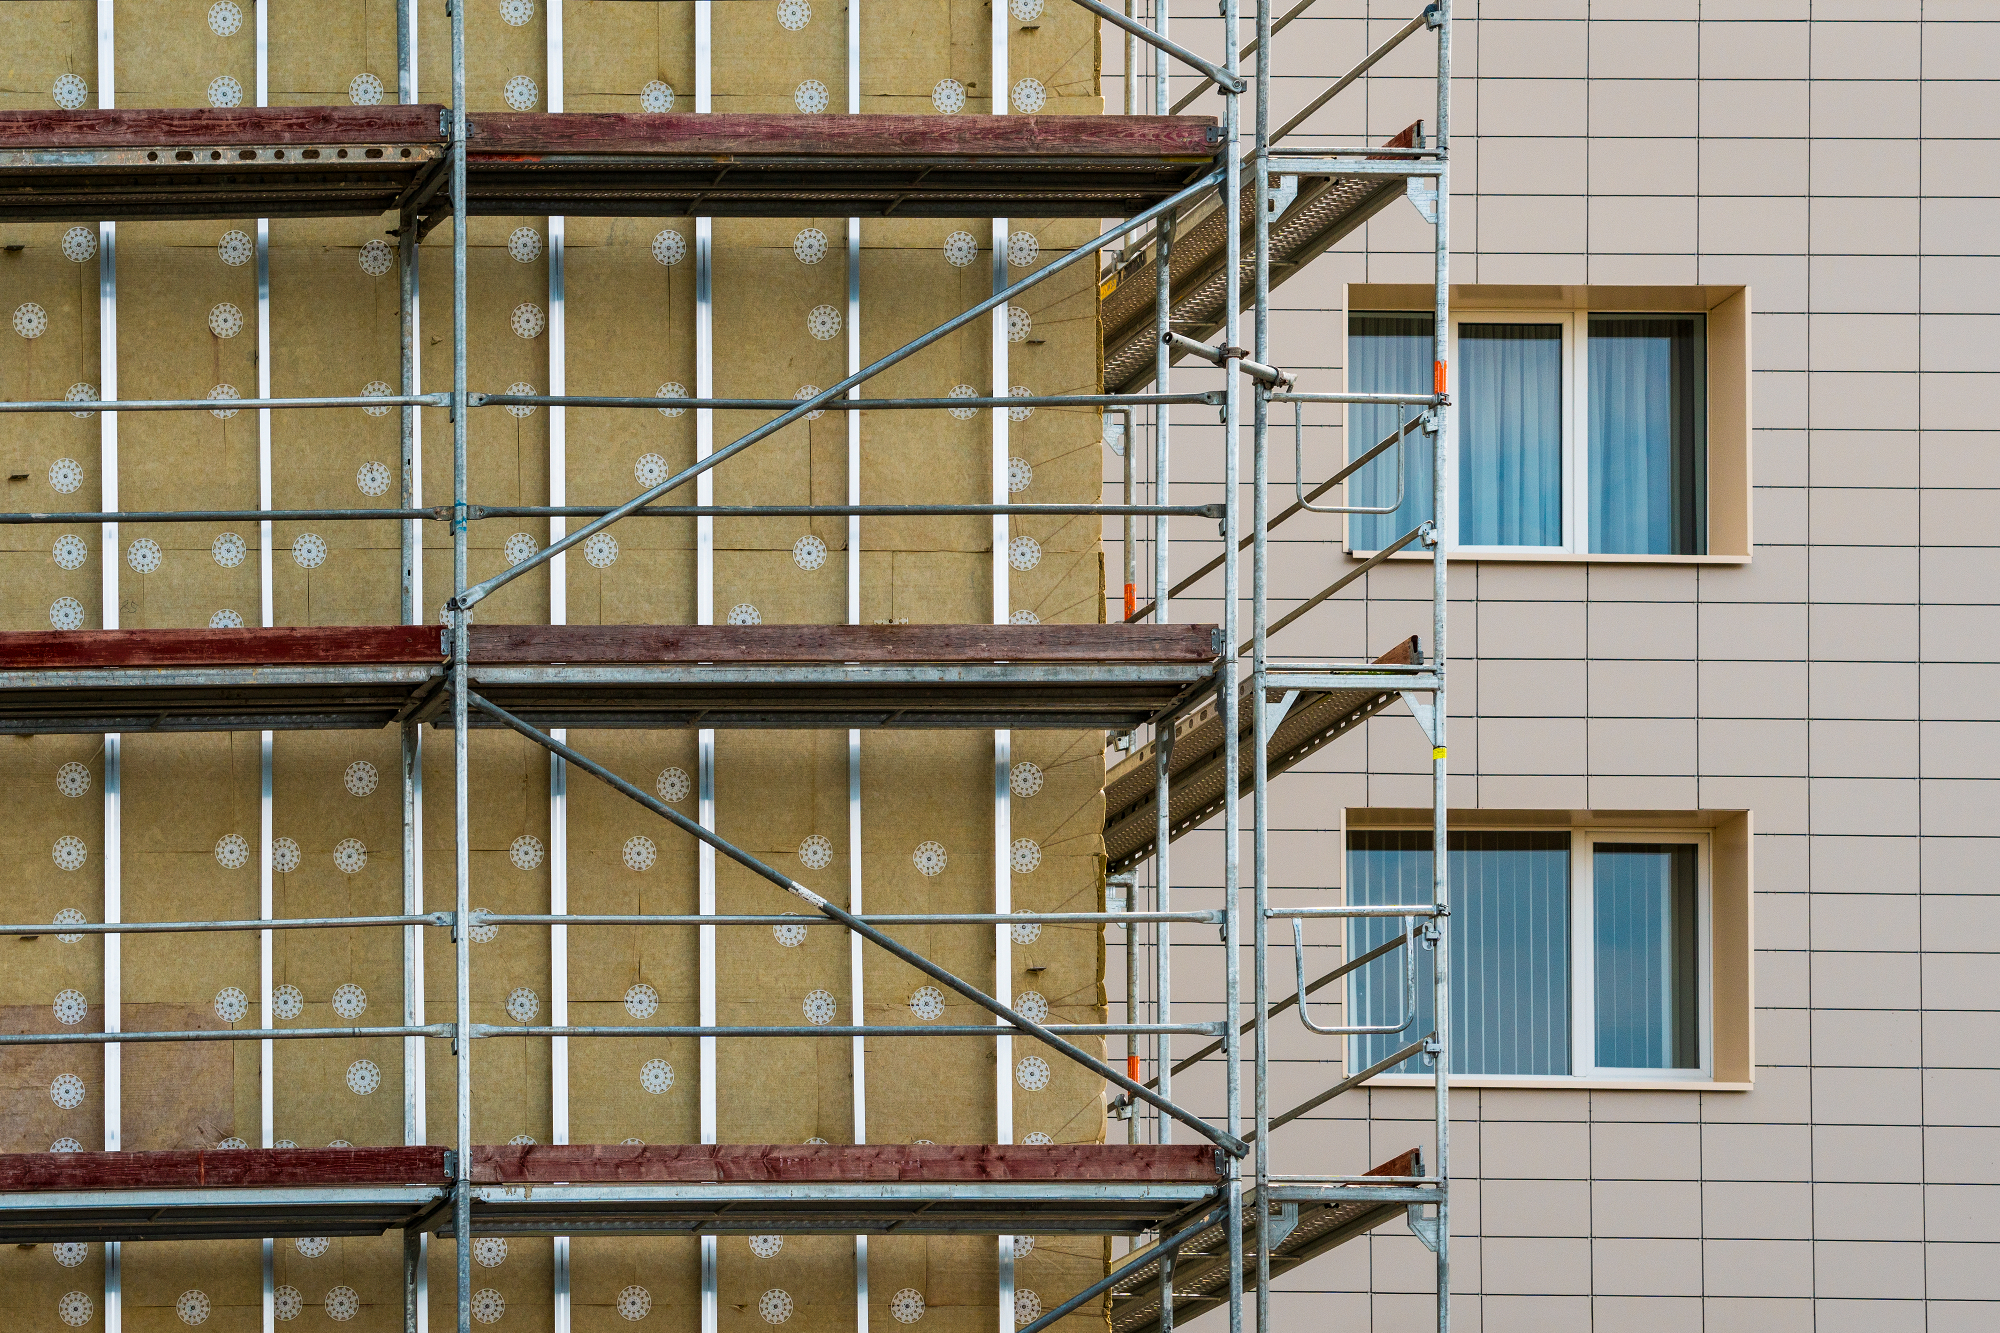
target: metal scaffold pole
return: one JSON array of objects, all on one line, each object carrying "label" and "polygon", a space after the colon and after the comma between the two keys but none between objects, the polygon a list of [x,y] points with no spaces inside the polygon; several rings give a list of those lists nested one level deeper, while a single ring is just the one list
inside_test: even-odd
[{"label": "metal scaffold pole", "polygon": [[[1436,1261],[1436,1312],[1438,1333],[1448,1333],[1450,1322],[1449,1099],[1451,1004],[1449,969],[1449,885],[1446,671],[1447,641],[1447,534],[1435,526],[1432,531],[1434,692],[1431,707],[1433,826],[1433,1001],[1436,1153],[1432,1171],[1438,1182],[1435,1228],[1431,1241]],[[1448,387],[1450,261],[1448,224],[1451,51],[1451,0],[1437,0],[1431,14],[1438,33],[1435,146],[1439,159],[1434,202],[1434,392],[1441,400]],[[1446,504],[1446,435],[1441,420],[1431,433],[1433,524],[1442,522]]]},{"label": "metal scaffold pole", "polygon": [[[1259,1333],[1270,1330],[1270,1188],[1268,1076],[1269,1072],[1268,910],[1269,904],[1269,702],[1266,694],[1268,617],[1268,463],[1269,401],[1262,384],[1254,395],[1252,553],[1253,868],[1253,1110],[1255,1199],[1255,1322]],[[1257,0],[1253,169],[1253,356],[1261,365],[1274,363],[1269,343],[1270,264],[1269,77],[1272,28],[1269,0]],[[1225,545],[1225,556],[1233,565],[1238,550],[1233,536]]]},{"label": "metal scaffold pole", "polygon": [[[1158,220],[1155,230],[1155,392],[1167,393],[1170,385],[1170,359],[1165,343],[1171,311],[1171,251],[1178,214],[1170,210]],[[1156,728],[1156,797],[1155,910],[1171,911],[1172,889],[1168,831],[1170,771],[1174,724],[1171,720]],[[1154,624],[1166,624],[1170,618],[1168,596],[1170,537],[1169,518],[1157,515],[1153,525]],[[1171,929],[1163,922],[1154,931],[1154,997],[1156,1022],[1171,1022],[1172,1002]],[[1161,403],[1153,412],[1153,503],[1164,506],[1169,495],[1171,406]],[[1162,1035],[1155,1042],[1156,1082],[1163,1096],[1172,1096],[1172,1038]],[[1153,47],[1154,114],[1165,114],[1168,92],[1166,51]],[[1152,0],[1155,31],[1164,39],[1169,27],[1169,0]],[[1156,1119],[1155,1141],[1163,1144],[1171,1140],[1171,1122],[1163,1115]]]},{"label": "metal scaffold pole", "polygon": [[[1224,550],[1231,553],[1224,566],[1223,653],[1217,669],[1216,690],[1222,713],[1223,771],[1230,775],[1224,812],[1224,843],[1225,1103],[1229,1133],[1241,1135],[1240,986],[1240,871],[1241,805],[1236,777],[1240,772],[1240,700],[1238,670],[1241,566],[1236,554],[1241,528],[1240,498],[1242,387],[1241,373],[1242,179],[1239,61],[1241,0],[1222,0],[1224,70],[1235,86],[1223,85],[1223,151],[1227,168],[1219,202],[1226,218],[1223,270],[1227,277],[1223,358]],[[1227,1231],[1229,1333],[1242,1333],[1243,1273],[1242,1162],[1233,1158],[1228,1162]],[[1261,990],[1254,997],[1261,1012],[1266,1000]],[[1260,1140],[1256,1150],[1260,1162],[1266,1149]],[[1261,731],[1253,742],[1261,755]]]},{"label": "metal scaffold pole", "polygon": [[467,141],[465,49],[465,0],[453,0],[450,9],[452,53],[451,138],[453,355],[452,416],[453,438],[453,602],[450,616],[454,783],[455,983],[455,1122],[456,1166],[453,1203],[453,1226],[456,1275],[456,1325],[460,1333],[471,1333],[471,1193],[472,1153],[470,961],[469,706],[470,611],[459,599],[468,585],[468,330]]}]

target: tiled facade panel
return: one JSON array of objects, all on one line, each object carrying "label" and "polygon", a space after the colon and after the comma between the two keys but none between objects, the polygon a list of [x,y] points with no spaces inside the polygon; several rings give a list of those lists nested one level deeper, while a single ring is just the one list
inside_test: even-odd
[{"label": "tiled facade panel", "polygon": [[[2000,890],[1990,858],[2000,805],[1993,686],[2000,681],[2000,549],[1992,532],[2000,453],[1989,404],[2000,383],[2000,81],[2000,13],[1989,4],[1782,0],[1463,0],[1455,6],[1452,279],[1479,284],[1748,284],[1752,293],[1754,553],[1748,564],[1452,563],[1451,803],[1468,809],[1750,809],[1755,822],[1755,1090],[1454,1090],[1454,1319],[1457,1330],[1964,1331],[1991,1327],[2000,1311]],[[1341,882],[1345,810],[1428,805],[1423,739],[1399,706],[1272,784],[1273,902],[1324,903]],[[1343,388],[1345,285],[1429,281],[1431,232],[1400,203],[1274,292],[1269,357],[1318,391]],[[1419,1329],[1431,1320],[1431,1258],[1398,1226],[1281,1278],[1272,1306],[1278,1325]],[[1354,1172],[1431,1136],[1427,1090],[1354,1093],[1273,1137],[1274,1171]],[[1272,641],[1276,654],[1377,654],[1412,631],[1430,642],[1427,566],[1375,573]],[[1278,37],[1273,115],[1282,119],[1401,24],[1415,6],[1323,2]],[[1417,40],[1310,123],[1331,135],[1385,137],[1431,110],[1430,43]],[[1307,518],[1278,529],[1270,550],[1273,618],[1344,573],[1335,520]],[[1274,1026],[1274,1113],[1338,1079],[1338,1041],[1307,1034],[1287,1015]],[[1175,417],[1173,499],[1212,498],[1223,471],[1212,413],[1188,408]],[[1184,931],[1176,956],[1176,1016],[1220,1016],[1213,938]],[[1175,845],[1176,906],[1219,903],[1221,832],[1211,827]],[[1338,466],[1339,417],[1307,416],[1307,480]],[[1291,414],[1274,410],[1272,511],[1292,502]],[[1214,554],[1213,529],[1192,519],[1174,531],[1175,578]],[[1219,576],[1174,603],[1173,620],[1219,619]],[[1183,5],[1173,20],[1185,41],[1220,35],[1206,7]],[[1337,933],[1309,931],[1308,977],[1338,961]],[[1221,1111],[1220,1071],[1180,1079],[1198,1105]],[[1290,941],[1272,934],[1273,995],[1291,993]],[[1174,389],[1220,383],[1184,364]],[[1117,49],[1107,42],[1107,97],[1116,96]]]}]

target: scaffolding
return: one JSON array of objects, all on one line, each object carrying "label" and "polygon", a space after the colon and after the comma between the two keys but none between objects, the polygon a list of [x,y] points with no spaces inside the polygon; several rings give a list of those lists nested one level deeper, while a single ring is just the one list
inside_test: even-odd
[{"label": "scaffolding", "polygon": [[[1384,455],[1431,449],[1434,513],[1443,511],[1451,4],[1430,3],[1281,127],[1272,127],[1273,36],[1308,8],[1223,0],[1220,59],[1210,62],[1170,38],[1164,2],[1147,17],[1074,0],[1125,34],[1124,115],[930,118],[858,114],[858,24],[850,20],[848,117],[712,115],[703,65],[693,116],[579,115],[562,111],[559,77],[547,113],[466,114],[465,5],[450,5],[452,105],[416,102],[413,4],[398,3],[399,104],[380,108],[268,108],[265,5],[257,5],[258,107],[224,112],[115,110],[108,75],[99,111],[0,114],[0,217],[100,219],[106,497],[98,512],[0,514],[5,523],[101,522],[112,552],[120,522],[257,521],[267,566],[274,520],[399,521],[403,626],[329,634],[272,627],[267,586],[263,629],[0,635],[0,732],[102,732],[111,775],[127,730],[262,730],[265,862],[261,916],[240,920],[124,922],[108,883],[106,921],[62,928],[107,937],[106,994],[118,987],[116,940],[124,934],[245,930],[263,939],[264,1026],[220,1031],[122,1032],[111,1003],[106,1032],[0,1036],[9,1045],[159,1041],[260,1041],[268,1121],[271,1041],[367,1035],[404,1039],[405,1147],[277,1151],[227,1153],[118,1153],[114,1112],[104,1153],[0,1156],[0,1235],[18,1242],[91,1239],[115,1244],[145,1239],[264,1238],[267,1310],[273,1236],[404,1233],[406,1330],[419,1330],[425,1234],[456,1237],[458,1330],[470,1333],[472,1235],[959,1232],[1000,1236],[1004,1307],[1015,1234],[1042,1229],[1134,1238],[1105,1278],[1023,1325],[1031,1333],[1099,1300],[1118,1330],[1160,1327],[1220,1305],[1268,1330],[1272,1276],[1400,1216],[1436,1256],[1437,1328],[1450,1326],[1446,858],[1435,856],[1431,902],[1404,907],[1272,907],[1269,781],[1400,699],[1430,741],[1434,845],[1446,834],[1446,559],[1427,519],[1274,623],[1268,609],[1270,530],[1300,513],[1394,512],[1311,503]],[[708,218],[829,212],[849,212],[849,301],[857,300],[859,216],[993,217],[1002,245],[1007,214],[1124,219],[1017,282],[997,262],[993,295],[865,367],[852,341],[846,378],[803,399],[719,399],[705,371],[683,408],[767,410],[767,421],[616,506],[485,506],[468,493],[469,414],[509,406],[656,409],[658,399],[567,395],[558,362],[549,395],[475,392],[467,361],[467,217],[550,214],[552,305],[562,301],[562,216],[687,214],[705,257]],[[1080,727],[1151,736],[1108,776],[1105,836],[1116,897],[1096,912],[955,914],[871,915],[834,903],[717,835],[710,810],[693,820],[568,745],[565,727],[692,728],[712,769],[714,727],[847,728],[852,772],[863,727],[993,728],[1003,792],[1009,727]],[[901,960],[993,1016],[987,1025],[758,1027],[699,1025],[591,1027],[568,1024],[561,961],[571,925],[680,926],[698,931],[710,990],[717,929],[796,922],[796,915],[691,915],[492,914],[471,907],[469,735],[478,726],[508,728],[548,752],[557,796],[573,770],[598,779],[851,934]],[[274,398],[266,345],[257,375],[262,470],[259,508],[170,513],[117,507],[117,413],[211,410],[210,400],[121,400],[115,384],[116,221],[251,215],[278,217],[396,214],[401,263],[402,384],[387,397]],[[779,514],[846,516],[852,550],[867,515],[980,515],[994,523],[995,625],[886,627],[474,626],[478,603],[622,519],[694,517],[710,560],[716,519]],[[1127,1144],[733,1147],[713,1142],[713,1049],[719,1038],[890,1037],[944,1035],[1040,1044],[1105,1080]],[[1298,392],[1270,343],[1270,289],[1402,195],[1434,227],[1435,379],[1431,394]],[[402,736],[405,911],[370,917],[276,919],[269,871],[272,731],[394,725]],[[550,1039],[560,1071],[570,1037],[667,1035],[703,1041],[703,1144],[592,1146],[497,1147],[472,1143],[472,1042],[511,1036]],[[994,409],[995,487],[991,505],[862,505],[857,477],[858,412],[1044,405],[1101,409],[1126,461],[1123,504],[1010,504],[1003,413]],[[1127,1022],[1040,1023],[898,941],[899,924],[989,928],[1004,961],[1009,928],[1058,921],[1124,931]],[[398,508],[279,510],[271,503],[270,412],[358,406],[401,408],[402,491]],[[1009,626],[1003,579],[1009,517],[1047,513],[1124,517],[1124,625]],[[405,1021],[380,1028],[271,1026],[272,932],[339,927],[403,932]],[[1271,1132],[1410,1058],[1432,1068],[1435,1140],[1358,1176],[1273,1174]],[[1107,393],[1006,398],[1005,319],[1013,297],[1123,244],[1099,276]],[[1398,553],[1431,562],[1432,633],[1364,663],[1274,656],[1269,637]],[[825,410],[849,414],[847,505],[713,506],[713,470],[793,422]],[[1408,38],[1435,34],[1436,117],[1381,144],[1294,146],[1283,141]],[[1396,405],[1404,424],[1274,517],[1268,505],[1272,405]],[[505,923],[549,927],[558,961],[554,1023],[501,1028],[471,1021],[472,932]],[[1393,1034],[1401,1048],[1296,1107],[1274,1112],[1268,1100],[1272,1022],[1291,1008],[1317,1034]],[[995,329],[993,397],[867,400],[860,388],[882,370],[983,319]],[[456,826],[452,906],[429,910],[415,862],[422,728],[450,733]],[[417,244],[442,220],[451,225],[453,340],[450,390],[422,391],[417,370]],[[1225,469],[1217,503],[1169,505],[1171,409],[1219,408]],[[1384,957],[1406,978],[1402,1025],[1321,1026],[1304,1013],[1307,996]],[[1221,928],[1224,1021],[1173,1021],[1171,925]],[[1220,813],[1225,836],[1221,909],[1174,909],[1171,841]],[[1306,983],[1298,922],[1372,916],[1399,923],[1389,941]],[[483,583],[468,577],[468,525],[490,516],[547,518],[551,542]],[[451,1148],[426,1146],[420,1103],[429,1041],[449,1041],[457,1079]],[[451,503],[425,507],[417,484],[422,406],[451,409]],[[419,528],[449,523],[454,577],[441,628],[424,624]],[[455,943],[452,1020],[424,1022],[421,934],[445,929]],[[1221,553],[1174,583],[1168,525],[1172,517],[1220,519]],[[1219,1055],[1226,1111],[1218,1122],[1175,1099],[1172,1077]],[[1172,624],[1173,599],[1220,568],[1221,625]],[[1299,989],[1274,1003],[1268,935],[1291,923]],[[1222,389],[1173,393],[1171,366],[1190,356],[1222,370]],[[1419,947],[1432,950],[1432,1032],[1414,1032]],[[1136,520],[1151,518],[1152,603],[1138,606]],[[1134,501],[1141,423],[1150,428],[1152,504]],[[1239,851],[1242,797],[1251,798],[1251,885],[1245,910]],[[1141,942],[1151,951],[1154,1023],[1138,1020]],[[1007,88],[1004,6],[994,5],[994,88]],[[1124,1036],[1122,1068],[1071,1038]],[[268,222],[258,223],[259,304],[269,301]],[[1221,96],[1220,120],[1177,114],[1209,90]],[[1250,551],[1250,633],[1240,627],[1242,551]],[[1239,441],[1251,435],[1251,503],[1244,514]],[[1151,860],[1154,903],[1139,911],[1135,869]],[[111,6],[99,6],[101,69],[111,68]],[[560,3],[550,7],[551,70],[561,69]],[[0,404],[9,412],[76,411],[67,401]],[[1202,80],[1169,108],[1170,72]],[[1238,958],[1253,954],[1247,1018]],[[706,43],[708,0],[696,0],[697,44]],[[1176,1061],[1175,1035],[1210,1039]]]}]

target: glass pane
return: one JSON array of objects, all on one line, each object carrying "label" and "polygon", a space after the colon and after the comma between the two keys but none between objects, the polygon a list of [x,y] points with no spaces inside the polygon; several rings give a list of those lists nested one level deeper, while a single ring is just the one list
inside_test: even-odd
[{"label": "glass pane", "polygon": [[[1452,910],[1448,930],[1454,964],[1452,1068],[1464,1074],[1565,1074],[1570,1070],[1569,833],[1466,832],[1449,834]],[[1428,902],[1431,889],[1431,835],[1420,831],[1357,831],[1349,835],[1347,899],[1351,904]],[[1350,1004],[1354,1023],[1391,1023],[1401,1018],[1404,986],[1400,949],[1351,973]],[[1431,951],[1419,952],[1418,1020],[1403,1033],[1355,1038],[1349,1068],[1362,1069],[1431,1031]],[[1350,957],[1393,938],[1399,922],[1358,919],[1350,925]],[[1399,1065],[1394,1072],[1423,1072],[1420,1059]]]},{"label": "glass pane", "polygon": [[[1424,312],[1366,313],[1350,314],[1348,388],[1355,392],[1427,393],[1432,390],[1435,316]],[[1390,515],[1355,515],[1349,520],[1353,549],[1378,550],[1432,516],[1432,470],[1431,437],[1417,430],[1406,437],[1402,449],[1404,490],[1400,507]],[[1358,404],[1348,410],[1348,460],[1361,456],[1420,409]],[[1391,448],[1351,478],[1346,488],[1345,504],[1378,507],[1397,502],[1396,450]]]},{"label": "glass pane", "polygon": [[1596,1064],[1604,1068],[1691,1069],[1700,1065],[1698,1021],[1696,847],[1692,844],[1596,844],[1592,866],[1595,946]]},{"label": "glass pane", "polygon": [[[1346,900],[1349,905],[1419,904],[1432,900],[1432,837],[1428,831],[1385,830],[1349,833]],[[1406,954],[1400,947],[1350,974],[1348,1023],[1378,1025],[1399,1022],[1404,1016]],[[1365,1069],[1431,1032],[1433,1025],[1432,950],[1419,948],[1415,1021],[1399,1033],[1349,1038],[1349,1072]],[[1395,937],[1408,923],[1389,919],[1350,919],[1348,957],[1355,957]],[[1392,1068],[1395,1073],[1420,1073],[1426,1070],[1421,1058],[1414,1057]]]},{"label": "glass pane", "polygon": [[1592,315],[1589,320],[1589,385],[1588,468],[1590,549],[1596,552],[1640,554],[1701,554],[1706,552],[1705,475],[1705,315]]},{"label": "glass pane", "polygon": [[1460,323],[1458,339],[1459,357],[1457,423],[1459,542],[1466,545],[1558,546],[1562,544],[1562,325]]}]

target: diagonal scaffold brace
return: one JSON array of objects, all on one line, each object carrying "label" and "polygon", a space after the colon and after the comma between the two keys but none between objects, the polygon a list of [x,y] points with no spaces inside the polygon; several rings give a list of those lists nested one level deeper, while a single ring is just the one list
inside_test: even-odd
[{"label": "diagonal scaffold brace", "polygon": [[1057,1052],[1195,1130],[1233,1156],[1242,1157],[1249,1151],[1245,1141],[1212,1125],[1035,1022],[773,868],[594,761],[478,695],[468,692],[466,703],[608,785],[769,882],[804,901],[826,917],[866,939]]},{"label": "diagonal scaffold brace", "polygon": [[1224,174],[1212,171],[1164,201],[1118,223],[1106,231],[818,393],[794,402],[793,406],[679,472],[537,551],[525,560],[455,594],[446,604],[448,610],[466,611],[509,582],[524,575],[633,512],[649,504],[796,421],[847,395],[847,391],[1009,302],[1015,296],[1093,255],[1114,241],[1212,190]]}]

